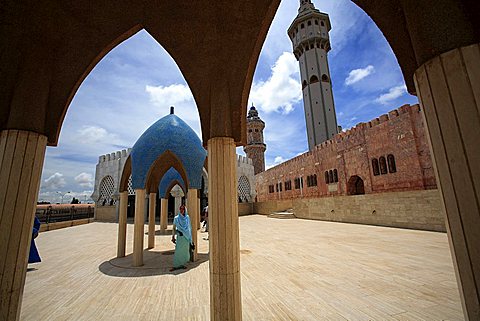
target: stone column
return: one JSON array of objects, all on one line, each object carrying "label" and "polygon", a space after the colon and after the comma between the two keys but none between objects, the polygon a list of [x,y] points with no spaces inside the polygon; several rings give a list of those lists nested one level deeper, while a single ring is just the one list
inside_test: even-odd
[{"label": "stone column", "polygon": [[125,256],[126,242],[127,219],[128,194],[129,192],[125,191],[120,193],[119,210],[119,223],[118,234],[117,257],[119,258]]},{"label": "stone column", "polygon": [[480,215],[480,66],[480,46],[476,44],[450,51],[432,59],[420,67],[415,74],[415,84],[424,114],[433,153],[438,186],[446,209],[448,233],[466,320],[480,320]]},{"label": "stone column", "polygon": [[199,219],[198,218],[198,214],[199,212],[197,206],[197,189],[189,189],[187,193],[187,208],[188,214],[190,218],[192,229],[192,240],[195,245],[195,249],[193,255],[193,261],[197,261],[197,250],[198,246],[197,241],[197,227]]},{"label": "stone column", "polygon": [[208,140],[209,205],[210,276],[210,306],[211,320],[219,321],[242,320],[241,299],[240,268],[238,207],[237,198],[236,175],[236,157],[234,139],[226,137],[216,137]]},{"label": "stone column", "polygon": [[160,224],[160,230],[163,232],[165,232],[167,228],[168,222],[168,199],[162,198],[161,201],[161,205]]},{"label": "stone column", "polygon": [[178,213],[180,205],[182,204],[182,197],[178,196],[176,198],[175,196],[174,209],[174,213],[172,214],[176,215]]},{"label": "stone column", "polygon": [[143,265],[143,254],[144,232],[144,222],[145,200],[145,189],[136,189],[135,191],[136,195],[135,200],[135,206],[134,227],[133,260],[133,266],[137,267]]},{"label": "stone column", "polygon": [[47,140],[45,136],[32,132],[17,130],[3,130],[0,135],[0,264],[0,320],[18,320],[19,318],[27,265],[29,248],[32,235],[33,222],[40,182]]},{"label": "stone column", "polygon": [[155,247],[155,219],[156,199],[156,193],[149,193],[149,215],[148,236],[148,248],[150,249]]}]

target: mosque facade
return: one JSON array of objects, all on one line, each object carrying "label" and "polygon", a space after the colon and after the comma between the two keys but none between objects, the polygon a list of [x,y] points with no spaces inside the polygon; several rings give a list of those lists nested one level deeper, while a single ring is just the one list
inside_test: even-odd
[{"label": "mosque facade", "polygon": [[420,105],[405,105],[366,123],[360,123],[347,131],[339,133],[329,140],[316,146],[313,150],[298,156],[255,176],[258,201],[337,196],[436,189],[437,187]]}]

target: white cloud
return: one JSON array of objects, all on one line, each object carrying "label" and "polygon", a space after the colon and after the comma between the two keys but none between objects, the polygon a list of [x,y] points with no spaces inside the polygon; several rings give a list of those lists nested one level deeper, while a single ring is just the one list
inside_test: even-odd
[{"label": "white cloud", "polygon": [[276,156],[274,160],[274,163],[277,164],[284,162],[286,160],[281,156]]},{"label": "white cloud", "polygon": [[180,103],[189,102],[193,102],[193,96],[188,86],[181,84],[175,84],[168,86],[154,86],[146,85],[146,92],[150,94],[150,99],[154,104],[162,106],[167,105],[176,105]]},{"label": "white cloud", "polygon": [[85,188],[93,188],[93,179],[92,175],[84,172],[82,172],[73,179],[81,186]]},{"label": "white cloud", "polygon": [[274,158],[274,162],[271,164],[267,164],[266,167],[267,170],[273,167],[286,161],[286,159],[285,159],[281,156],[277,156]]},{"label": "white cloud", "polygon": [[44,180],[44,183],[42,187],[47,188],[45,189],[50,189],[52,190],[61,188],[65,186],[66,184],[66,182],[63,176],[63,174],[56,172],[48,178]]},{"label": "white cloud", "polygon": [[250,94],[250,100],[261,110],[267,113],[277,111],[287,114],[293,110],[293,105],[302,99],[301,85],[299,81],[299,70],[298,63],[292,53],[284,52],[279,57],[274,65],[271,69],[271,75],[267,81],[261,81],[253,84]]},{"label": "white cloud", "polygon": [[353,84],[363,79],[374,72],[375,70],[374,66],[370,65],[368,65],[368,66],[364,68],[356,69],[350,71],[348,76],[345,80],[345,84],[348,86]]},{"label": "white cloud", "polygon": [[197,107],[190,89],[186,84],[173,84],[168,86],[155,86],[147,85],[145,90],[149,95],[151,103],[163,110],[165,110],[171,106],[175,106],[175,114],[183,120],[196,132],[199,137],[201,137],[200,119]]},{"label": "white cloud", "polygon": [[78,142],[85,145],[89,145],[99,143],[115,143],[119,140],[116,134],[109,133],[106,129],[96,126],[83,126],[81,129],[77,130],[77,136]]},{"label": "white cloud", "polygon": [[376,99],[376,102],[378,102],[382,104],[387,104],[393,100],[397,99],[405,93],[406,93],[406,86],[404,85],[400,85],[392,88],[390,88],[389,92],[381,95]]}]

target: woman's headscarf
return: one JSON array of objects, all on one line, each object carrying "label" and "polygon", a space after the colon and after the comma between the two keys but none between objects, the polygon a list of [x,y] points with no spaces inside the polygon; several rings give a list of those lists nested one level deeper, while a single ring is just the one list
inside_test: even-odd
[{"label": "woman's headscarf", "polygon": [[173,222],[176,227],[176,229],[183,233],[184,236],[188,239],[191,244],[192,242],[192,230],[189,216],[187,212],[187,209],[185,207],[185,216],[180,213],[178,213],[175,217]]}]

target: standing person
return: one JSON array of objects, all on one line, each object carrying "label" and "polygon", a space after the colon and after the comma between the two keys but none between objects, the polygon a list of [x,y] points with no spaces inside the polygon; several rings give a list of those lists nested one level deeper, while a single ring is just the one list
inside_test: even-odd
[{"label": "standing person", "polygon": [[34,224],[32,232],[31,244],[30,247],[28,263],[36,263],[41,262],[41,259],[37,250],[34,239],[38,236],[41,224],[39,219],[35,216],[34,220]]},{"label": "standing person", "polygon": [[186,268],[185,264],[190,260],[190,247],[194,246],[192,242],[192,230],[189,216],[184,205],[182,204],[179,209],[180,212],[175,216],[173,223],[172,242],[175,243],[175,251],[173,261],[173,268],[169,271],[173,271],[179,269],[184,269]]}]

